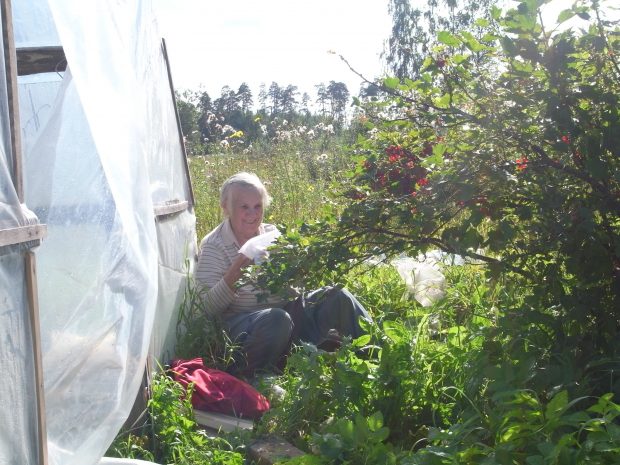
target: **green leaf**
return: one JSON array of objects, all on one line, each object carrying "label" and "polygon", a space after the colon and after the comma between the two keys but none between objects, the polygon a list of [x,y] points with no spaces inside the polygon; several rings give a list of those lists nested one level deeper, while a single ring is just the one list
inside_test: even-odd
[{"label": "green leaf", "polygon": [[442,157],[446,151],[447,150],[447,146],[443,143],[439,143],[434,145],[432,150],[433,154],[433,156],[437,156]]},{"label": "green leaf", "polygon": [[568,395],[567,391],[563,390],[556,394],[547,405],[545,413],[547,419],[555,419],[559,418],[566,407],[568,403]]},{"label": "green leaf", "polygon": [[392,321],[385,321],[383,324],[383,330],[386,336],[392,340],[392,342],[397,343],[402,341],[404,334],[407,334],[407,332],[400,323]]},{"label": "green leaf", "polygon": [[400,82],[398,78],[392,77],[388,77],[383,80],[383,82],[384,86],[388,88],[393,90],[397,88]]},{"label": "green leaf", "polygon": [[372,338],[368,333],[357,338],[352,342],[352,346],[357,347],[362,347],[366,346],[370,342]]},{"label": "green leaf", "polygon": [[496,21],[500,19],[502,12],[502,10],[498,7],[494,5],[493,7],[492,5],[490,12],[492,19]]},{"label": "green leaf", "polygon": [[488,20],[484,18],[479,18],[473,23],[477,26],[482,27],[486,27],[490,24]]},{"label": "green leaf", "polygon": [[450,104],[452,97],[453,96],[449,93],[445,93],[439,98],[434,100],[434,103],[437,107],[442,108],[447,108],[451,105]]},{"label": "green leaf", "polygon": [[461,42],[458,37],[454,35],[448,31],[440,31],[437,36],[438,40],[442,43],[449,46],[458,46]]},{"label": "green leaf", "polygon": [[441,154],[437,153],[432,153],[434,154],[422,160],[421,165],[422,166],[426,168],[440,167],[444,164],[444,160]]},{"label": "green leaf", "polygon": [[383,416],[381,412],[382,411],[377,411],[369,417],[368,418],[368,426],[370,430],[374,432],[383,427]]},{"label": "green leaf", "polygon": [[512,57],[518,55],[519,51],[517,47],[512,39],[508,37],[501,37],[500,41],[505,53],[509,56]]},{"label": "green leaf", "polygon": [[487,33],[480,39],[484,42],[493,42],[495,41],[500,38],[496,35],[491,33]]},{"label": "green leaf", "polygon": [[467,248],[477,249],[480,245],[483,239],[476,229],[470,227],[463,236],[462,241],[464,247]]},{"label": "green leaf", "polygon": [[476,39],[474,35],[469,32],[465,31],[462,32],[462,33],[464,40],[465,45],[471,50],[474,52],[477,52],[487,48],[486,46],[482,44]]},{"label": "green leaf", "polygon": [[457,54],[452,56],[451,61],[456,64],[459,64],[465,61],[469,58],[469,55],[459,54]]},{"label": "green leaf", "polygon": [[567,9],[559,13],[557,20],[558,24],[560,24],[574,17],[575,13],[572,9]]},{"label": "green leaf", "polygon": [[526,463],[529,465],[542,465],[546,464],[544,458],[540,455],[533,455],[535,456],[530,456],[526,458]]},{"label": "green leaf", "polygon": [[587,158],[585,161],[585,165],[587,170],[593,178],[600,180],[605,179],[609,176],[608,168],[607,164],[603,161],[597,158]]}]

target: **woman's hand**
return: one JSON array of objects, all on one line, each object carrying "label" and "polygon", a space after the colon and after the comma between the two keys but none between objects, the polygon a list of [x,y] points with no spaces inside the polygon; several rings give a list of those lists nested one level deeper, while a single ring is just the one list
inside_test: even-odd
[{"label": "woman's hand", "polygon": [[228,269],[225,273],[223,277],[224,281],[226,282],[230,289],[234,291],[236,282],[240,279],[243,273],[242,269],[246,267],[253,263],[251,259],[242,254],[238,254],[236,258],[233,261]]}]

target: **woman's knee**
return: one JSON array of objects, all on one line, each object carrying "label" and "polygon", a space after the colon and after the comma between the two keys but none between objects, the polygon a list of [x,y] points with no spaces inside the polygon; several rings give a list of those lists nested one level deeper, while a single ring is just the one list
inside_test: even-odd
[{"label": "woman's knee", "polygon": [[284,310],[280,308],[271,308],[262,316],[259,326],[262,333],[275,344],[281,343],[284,344],[288,343],[293,329],[293,323],[289,314]]},{"label": "woman's knee", "polygon": [[339,306],[342,310],[351,312],[357,314],[361,311],[365,312],[365,310],[356,298],[351,292],[344,288],[333,289],[334,294],[333,298],[339,302]]}]

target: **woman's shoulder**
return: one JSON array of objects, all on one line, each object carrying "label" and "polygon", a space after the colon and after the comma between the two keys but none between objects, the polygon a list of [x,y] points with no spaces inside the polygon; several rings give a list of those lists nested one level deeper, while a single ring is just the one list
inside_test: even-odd
[{"label": "woman's shoulder", "polygon": [[204,236],[200,244],[200,248],[207,244],[217,244],[222,242],[223,238],[223,231],[225,222],[222,222],[210,232]]}]

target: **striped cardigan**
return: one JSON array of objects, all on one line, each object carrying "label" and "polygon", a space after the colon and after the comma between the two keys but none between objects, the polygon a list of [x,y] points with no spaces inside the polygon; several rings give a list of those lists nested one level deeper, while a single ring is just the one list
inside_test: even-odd
[{"label": "striped cardigan", "polygon": [[[207,311],[219,314],[226,318],[242,313],[247,313],[269,307],[282,307],[285,303],[282,299],[276,296],[268,296],[267,301],[258,302],[257,295],[266,292],[249,285],[238,287],[235,291],[231,290],[224,280],[223,276],[237,255],[240,249],[228,219],[226,219],[212,231],[203,238],[200,245],[200,251],[196,268],[194,274],[196,284],[202,291]],[[273,230],[276,226],[269,224],[261,224],[257,233],[261,234]]]}]

